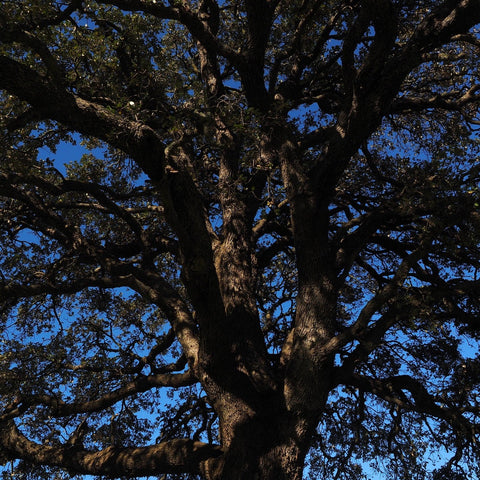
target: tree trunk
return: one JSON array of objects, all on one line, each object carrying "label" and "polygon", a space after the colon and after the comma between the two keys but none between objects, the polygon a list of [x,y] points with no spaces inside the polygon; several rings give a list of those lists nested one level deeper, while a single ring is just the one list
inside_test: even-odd
[{"label": "tree trunk", "polygon": [[316,423],[313,419],[303,419],[286,411],[278,412],[273,411],[255,415],[242,422],[236,424],[232,431],[232,425],[225,426],[232,433],[225,455],[217,459],[212,459],[205,469],[205,477],[209,480],[301,480],[304,466],[304,461],[309,445],[308,441]]}]

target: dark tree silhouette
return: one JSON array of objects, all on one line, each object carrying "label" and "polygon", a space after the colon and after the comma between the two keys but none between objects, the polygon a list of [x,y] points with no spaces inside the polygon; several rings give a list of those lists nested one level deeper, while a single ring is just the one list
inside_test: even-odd
[{"label": "dark tree silhouette", "polygon": [[214,0],[4,1],[0,1],[0,319],[0,459],[10,470],[28,478],[111,477],[300,480],[304,474],[320,479],[365,478],[362,469],[370,464],[396,479],[436,478],[459,464],[473,479],[478,477],[480,225],[478,115],[479,100],[480,0],[342,0]]}]

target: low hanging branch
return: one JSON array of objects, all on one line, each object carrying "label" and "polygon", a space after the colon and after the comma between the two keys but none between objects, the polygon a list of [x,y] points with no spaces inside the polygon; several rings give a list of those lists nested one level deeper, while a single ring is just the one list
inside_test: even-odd
[{"label": "low hanging branch", "polygon": [[18,429],[13,421],[0,422],[0,452],[7,458],[21,458],[40,465],[53,466],[60,466],[71,473],[112,477],[125,476],[137,477],[165,473],[190,473],[197,474],[201,473],[205,461],[219,457],[222,453],[221,447],[187,439],[179,439],[163,442],[157,445],[144,447],[126,448],[109,447],[103,450],[93,452],[77,446],[47,446],[38,444],[27,439]]}]

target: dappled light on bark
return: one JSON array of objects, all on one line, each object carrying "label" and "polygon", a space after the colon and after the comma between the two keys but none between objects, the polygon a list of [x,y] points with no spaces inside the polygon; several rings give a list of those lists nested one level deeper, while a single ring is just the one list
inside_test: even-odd
[{"label": "dappled light on bark", "polygon": [[480,93],[480,1],[342,0],[217,0],[0,1],[0,463],[8,474],[43,479],[92,475],[101,478],[155,477],[216,480],[279,480],[367,478],[375,469],[383,478],[437,480],[449,474],[479,479],[480,307],[480,144],[478,140]]}]

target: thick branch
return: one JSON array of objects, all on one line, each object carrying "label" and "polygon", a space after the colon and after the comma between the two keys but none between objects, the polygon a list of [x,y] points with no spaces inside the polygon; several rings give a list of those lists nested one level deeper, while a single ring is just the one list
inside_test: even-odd
[{"label": "thick branch", "polygon": [[38,444],[29,440],[21,433],[13,422],[9,421],[0,424],[0,448],[7,457],[13,459],[22,459],[37,464],[63,468],[72,473],[113,477],[137,477],[167,473],[187,473],[200,474],[203,468],[202,464],[208,460],[223,455],[220,446],[207,444],[186,439],[178,439],[165,442],[153,446],[124,448],[110,447],[96,452],[87,450],[76,446],[47,446]]},{"label": "thick branch", "polygon": [[157,134],[149,127],[139,122],[129,120],[124,117],[109,110],[98,104],[85,100],[80,97],[68,92],[60,85],[53,83],[35,71],[25,65],[5,56],[0,55],[0,87],[17,96],[31,105],[46,118],[58,121],[64,125],[83,134],[101,139],[125,152],[133,157],[152,180],[159,181],[164,177],[164,151],[165,147]]},{"label": "thick branch", "polygon": [[264,75],[264,57],[271,28],[273,11],[270,4],[267,0],[247,0],[244,2],[247,16],[248,40],[248,49],[246,53],[246,61],[238,64],[247,99],[252,107],[261,107],[265,105],[267,101],[267,93],[263,79]]}]

